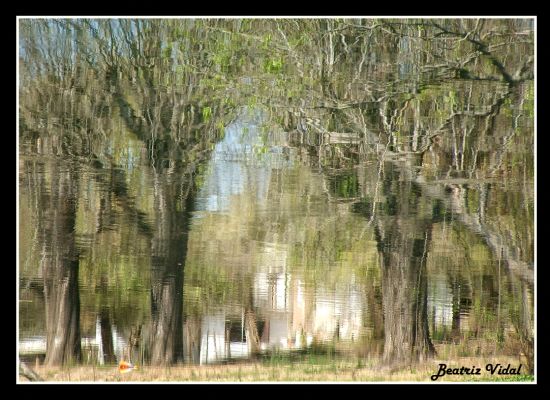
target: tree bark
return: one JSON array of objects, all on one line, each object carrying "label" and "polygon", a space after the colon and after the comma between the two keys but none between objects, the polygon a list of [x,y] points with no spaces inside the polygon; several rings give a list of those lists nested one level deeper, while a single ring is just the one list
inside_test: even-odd
[{"label": "tree bark", "polygon": [[253,308],[249,307],[245,312],[245,326],[246,338],[248,343],[248,347],[251,355],[254,356],[258,354],[260,350],[260,338],[257,325],[257,321],[256,314]]},{"label": "tree bark", "polygon": [[62,169],[55,163],[48,178],[45,173],[39,174],[40,184],[40,198],[39,221],[40,239],[43,251],[41,265],[44,281],[45,309],[47,332],[46,365],[57,365],[80,360],[81,354],[80,313],[80,303],[78,279],[79,257],[75,241],[76,197],[77,190],[75,177],[71,166],[66,166]]},{"label": "tree bark", "polygon": [[395,176],[388,182],[395,187],[387,187],[387,203],[385,208],[390,217],[380,217],[376,229],[376,235],[382,272],[382,298],[384,309],[384,325],[385,341],[383,359],[385,364],[411,364],[431,357],[436,353],[430,338],[428,326],[426,260],[431,240],[431,220],[419,214],[418,193],[409,181],[401,181]]},{"label": "tree bark", "polygon": [[116,363],[116,357],[112,337],[112,331],[111,322],[109,314],[109,310],[105,307],[103,307],[100,312],[100,316],[101,336],[103,352],[104,364],[112,364]]},{"label": "tree bark", "polygon": [[392,232],[385,238],[385,242],[389,243],[390,249],[381,252],[382,280],[384,315],[385,343],[383,359],[386,364],[413,363],[433,356],[435,350],[429,336],[427,312],[427,298],[426,253],[430,239],[430,231],[426,229],[419,232],[425,234],[424,240],[408,236],[413,232]]},{"label": "tree bark", "polygon": [[151,344],[150,351],[152,365],[167,365],[183,361],[183,290],[184,268],[187,251],[187,247],[190,215],[194,200],[193,191],[189,190],[184,198],[179,197],[177,190],[180,186],[170,181],[170,176],[163,178],[157,174],[155,189],[155,203],[158,211],[156,221],[155,232],[152,239],[151,292],[152,320]]},{"label": "tree bark", "polygon": [[185,324],[185,346],[186,360],[193,364],[200,364],[201,337],[201,321],[199,317],[188,317]]}]

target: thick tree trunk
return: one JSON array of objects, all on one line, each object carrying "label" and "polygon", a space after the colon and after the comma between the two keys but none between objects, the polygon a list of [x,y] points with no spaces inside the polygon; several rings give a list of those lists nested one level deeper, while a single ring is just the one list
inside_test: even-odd
[{"label": "thick tree trunk", "polygon": [[383,360],[388,364],[413,363],[433,356],[434,348],[429,337],[427,311],[427,282],[425,269],[427,252],[429,241],[429,230],[423,230],[419,232],[425,234],[424,240],[412,236],[413,232],[403,232],[402,227],[400,231],[396,230],[388,235],[385,242],[389,244],[389,249],[381,252],[383,302],[384,308],[384,318],[385,340]]},{"label": "thick tree trunk", "polygon": [[[427,303],[427,282],[426,263],[431,240],[431,216],[422,215],[419,205],[418,190],[407,180],[403,181],[399,175],[391,177],[385,183],[395,187],[387,187],[387,202],[385,209],[388,216],[380,216],[376,231],[382,273],[382,298],[384,310],[384,329],[385,339],[383,359],[385,364],[408,364],[421,361],[434,355],[435,349],[429,337]],[[391,168],[389,174],[398,172]]]},{"label": "thick tree trunk", "polygon": [[190,213],[194,200],[191,189],[187,197],[178,201],[178,193],[179,185],[166,181],[157,175],[157,184],[155,188],[155,203],[158,210],[155,231],[152,242],[151,289],[152,325],[150,354],[152,365],[167,365],[183,361],[183,290],[184,268],[187,251],[188,236]]},{"label": "thick tree trunk", "polygon": [[79,361],[81,354],[80,318],[80,304],[78,280],[79,261],[75,243],[76,187],[74,177],[69,167],[59,170],[54,166],[48,179],[45,174],[40,174],[41,184],[39,220],[40,228],[40,239],[43,252],[41,266],[44,279],[45,312],[47,331],[47,343],[45,365],[58,365],[73,361]]}]

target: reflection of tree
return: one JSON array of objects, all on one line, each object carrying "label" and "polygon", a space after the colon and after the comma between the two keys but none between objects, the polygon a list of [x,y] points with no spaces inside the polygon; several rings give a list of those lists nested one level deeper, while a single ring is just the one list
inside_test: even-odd
[{"label": "reflection of tree", "polygon": [[[533,374],[534,372],[534,354],[535,350],[534,346],[533,325],[533,304],[531,301],[529,294],[529,286],[526,282],[522,281],[519,289],[520,293],[519,300],[519,313],[518,321],[514,324],[520,341],[520,344],[525,361],[527,365],[527,369],[528,373]],[[519,361],[523,361],[521,357]]]},{"label": "reflection of tree", "polygon": [[461,326],[462,312],[466,311],[469,305],[468,290],[468,284],[461,277],[450,272],[448,273],[449,279],[449,285],[452,291],[452,308],[451,335],[451,339],[456,343],[460,341],[462,336],[461,333]]},{"label": "reflection of tree", "polygon": [[[431,218],[416,217],[418,196],[411,181],[421,184],[422,195],[444,203],[464,228],[480,233],[493,253],[503,255],[523,308],[515,321],[523,344],[532,349],[532,328],[528,294],[532,284],[532,199],[528,190],[515,195],[511,186],[532,181],[532,136],[529,113],[531,108],[533,29],[528,20],[468,20],[455,21],[427,20],[174,21],[88,20],[25,21],[21,26],[21,131],[24,142],[40,143],[52,139],[52,153],[90,164],[98,171],[109,170],[110,180],[96,182],[104,188],[97,220],[97,234],[120,228],[120,209],[126,224],[135,225],[140,235],[151,238],[152,304],[151,357],[154,363],[171,363],[182,358],[181,330],[183,271],[186,256],[187,228],[195,169],[206,159],[208,146],[217,139],[218,126],[227,120],[224,100],[237,101],[239,71],[234,54],[252,68],[246,72],[262,102],[285,110],[285,129],[294,133],[294,142],[306,148],[324,172],[355,166],[376,153],[380,181],[386,161],[397,162],[413,153],[421,159],[421,172],[409,165],[400,174],[385,174],[387,180],[399,180],[387,193],[385,213],[376,187],[369,214],[379,233],[388,359],[421,358],[431,353],[425,320],[425,256],[430,246]],[[49,179],[42,177],[44,203],[36,202],[42,230],[52,234],[42,238],[44,274],[48,318],[64,327],[78,325],[77,253],[73,235],[77,199],[67,181],[82,188],[82,178],[54,168]],[[130,175],[123,167],[124,157],[113,157],[113,141],[120,127],[143,144],[139,162],[146,180],[154,181],[153,210],[140,211],[133,203]],[[430,185],[429,179],[500,177],[506,188],[458,183]],[[339,179],[331,188],[350,201],[356,201],[357,182]],[[496,212],[484,218],[503,203],[509,207],[509,216]],[[460,313],[455,306],[453,329],[460,332]],[[188,329],[194,337],[199,325],[189,321]],[[321,246],[312,244],[322,263]],[[527,288],[517,292],[518,281]],[[404,314],[389,311],[404,308]],[[265,62],[250,62],[253,57]]]},{"label": "reflection of tree", "polygon": [[54,162],[42,165],[41,169],[39,163],[29,163],[27,173],[35,183],[39,228],[39,241],[42,255],[41,266],[44,281],[45,313],[47,334],[46,339],[46,364],[53,365],[79,360],[81,355],[80,318],[80,304],[78,280],[79,258],[74,234],[77,202],[76,197],[77,189],[74,184],[75,173],[71,170],[72,166]]},{"label": "reflection of tree", "polygon": [[158,174],[155,184],[155,204],[158,210],[152,242],[151,255],[151,292],[152,324],[150,352],[152,364],[169,364],[183,360],[183,286],[184,268],[187,250],[187,243],[190,217],[194,198],[188,190],[182,199],[176,191],[180,187],[173,180],[174,176]]},{"label": "reflection of tree", "polygon": [[[321,39],[314,35],[292,49],[292,57],[301,61],[303,75],[322,77],[319,89],[308,90],[308,101],[297,106],[285,120],[285,129],[292,133],[294,145],[308,147],[310,154],[318,154],[318,166],[333,176],[335,169],[357,166],[357,160],[374,161],[379,165],[377,183],[364,193],[375,198],[371,201],[358,203],[353,207],[366,213],[378,230],[378,241],[381,246],[382,288],[385,309],[386,359],[408,357],[416,345],[409,327],[417,324],[409,315],[421,317],[425,309],[423,302],[414,302],[410,281],[416,277],[418,294],[422,294],[425,283],[425,261],[414,254],[414,241],[429,251],[432,219],[415,216],[419,209],[410,206],[421,197],[437,202],[453,216],[453,223],[479,235],[495,259],[502,257],[514,283],[532,284],[532,190],[518,190],[521,185],[531,188],[533,173],[532,73],[533,67],[533,29],[530,20],[462,20],[405,20],[338,21],[331,26],[313,28],[326,31]],[[352,85],[344,86],[332,75],[325,74],[327,63],[333,71],[344,71],[362,90],[354,91]],[[388,179],[396,181],[392,190],[380,191],[380,182],[388,176],[387,165],[400,165],[401,172]],[[452,323],[456,335],[460,330],[460,295],[455,288],[455,310]],[[528,318],[523,311],[524,318],[513,318],[522,343],[529,344],[524,323]],[[430,353],[430,344],[423,338],[422,323],[416,328],[419,353]],[[476,179],[504,177],[502,186],[476,183]],[[369,37],[364,42],[348,40],[357,36],[359,30]],[[286,39],[295,38],[300,29],[287,28]],[[442,180],[462,177],[466,182],[446,183]],[[408,312],[395,312],[401,306]],[[500,210],[503,204],[510,205],[506,210]],[[402,213],[411,207],[412,213]]]},{"label": "reflection of tree", "polygon": [[186,361],[191,363],[196,364],[200,363],[201,339],[201,319],[196,316],[187,316],[184,326],[184,352]]},{"label": "reflection of tree", "polygon": [[[121,214],[127,223],[136,226],[140,235],[151,238],[151,291],[152,321],[149,355],[153,364],[173,363],[183,358],[183,267],[185,263],[189,214],[193,201],[195,170],[207,157],[210,144],[215,141],[227,115],[220,103],[226,96],[206,96],[206,89],[194,71],[182,70],[174,75],[169,51],[161,53],[163,43],[180,35],[170,25],[155,21],[102,20],[41,20],[22,22],[22,88],[21,127],[25,145],[40,143],[50,136],[54,136],[52,152],[89,164],[98,171],[95,182],[103,190],[97,216],[95,237],[121,227]],[[51,189],[51,196],[60,208],[49,228],[53,236],[44,238],[45,245],[52,246],[52,262],[44,257],[47,299],[48,317],[51,321],[64,318],[63,313],[77,316],[70,321],[78,329],[78,261],[75,248],[74,225],[78,196],[66,199],[66,189],[57,186]],[[154,183],[154,227],[150,226],[145,213],[136,208],[126,171],[119,166],[120,156],[112,151],[115,141],[114,134],[120,127],[121,121],[130,133],[143,143],[143,161],[148,161],[152,168],[146,169]],[[166,77],[185,83],[185,89],[171,92],[159,89]],[[110,322],[107,310],[101,310],[100,318],[105,340],[109,334]],[[204,31],[182,23],[195,34],[185,37],[191,42],[198,41]],[[81,177],[76,173],[71,175],[70,190],[77,190]],[[55,309],[54,303],[60,305],[65,299],[75,299],[60,311]],[[112,358],[111,345],[108,341],[104,343],[107,360]],[[63,260],[74,257],[76,265],[70,270]],[[57,336],[62,335],[63,324],[60,320]],[[54,180],[61,179],[58,171],[53,171]],[[105,177],[104,169],[110,170],[110,180]],[[65,340],[74,340],[71,333]],[[39,222],[46,217],[38,216]]]},{"label": "reflection of tree", "polygon": [[111,364],[116,362],[116,358],[115,353],[112,336],[112,328],[111,319],[108,308],[105,306],[103,306],[100,311],[100,317],[101,335],[103,354],[105,364]]},{"label": "reflection of tree", "polygon": [[258,322],[256,312],[254,309],[253,302],[252,286],[250,283],[249,288],[249,292],[248,299],[246,302],[244,319],[246,339],[248,346],[250,354],[254,356],[258,354],[260,350],[260,337],[258,329]]},{"label": "reflection of tree", "polygon": [[390,176],[394,174],[392,169],[391,175],[387,177],[390,187],[387,187],[386,214],[379,217],[376,233],[380,257],[380,263],[382,271],[382,299],[384,310],[384,324],[385,332],[384,361],[388,363],[412,362],[433,356],[435,350],[431,341],[428,329],[426,260],[431,240],[431,221],[421,214],[418,192],[410,181],[400,182],[398,176]]}]

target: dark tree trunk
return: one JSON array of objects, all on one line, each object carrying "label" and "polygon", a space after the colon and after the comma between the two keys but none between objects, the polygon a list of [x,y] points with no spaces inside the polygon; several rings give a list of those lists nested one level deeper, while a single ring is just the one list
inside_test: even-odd
[{"label": "dark tree trunk", "polygon": [[382,271],[382,299],[384,311],[384,330],[385,338],[383,362],[390,365],[415,363],[434,356],[435,350],[430,338],[428,326],[426,262],[431,240],[431,217],[421,215],[418,203],[418,190],[408,181],[404,181],[395,176],[387,182],[394,186],[387,193],[387,203],[385,207],[388,217],[380,216],[376,231],[376,235]]},{"label": "dark tree trunk", "polygon": [[170,175],[164,179],[157,174],[157,183],[155,190],[155,203],[158,211],[154,235],[152,240],[151,291],[152,321],[150,356],[152,365],[167,365],[183,361],[183,290],[184,268],[186,258],[190,215],[194,198],[191,189],[184,198],[179,197],[177,190],[181,187],[169,181]]},{"label": "dark tree trunk", "polygon": [[65,166],[62,170],[55,164],[48,178],[45,173],[39,174],[40,184],[40,196],[39,219],[40,242],[43,251],[41,265],[44,281],[45,311],[47,334],[46,365],[59,365],[68,362],[80,360],[81,354],[80,318],[80,304],[78,278],[79,261],[75,241],[76,196],[77,190],[75,177],[70,166]]},{"label": "dark tree trunk", "polygon": [[424,239],[414,237],[412,232],[403,232],[404,227],[398,230],[399,226],[393,226],[394,231],[386,234],[384,242],[390,248],[381,252],[383,304],[384,308],[384,320],[385,340],[383,360],[388,364],[393,364],[417,362],[430,357],[434,354],[434,348],[429,336],[428,326],[427,299],[426,256],[430,238],[429,230],[420,230],[420,234],[425,233]]},{"label": "dark tree trunk", "polygon": [[108,309],[104,307],[102,307],[100,314],[101,338],[103,351],[104,363],[109,364],[116,363],[116,357],[112,337],[112,331],[111,322]]}]

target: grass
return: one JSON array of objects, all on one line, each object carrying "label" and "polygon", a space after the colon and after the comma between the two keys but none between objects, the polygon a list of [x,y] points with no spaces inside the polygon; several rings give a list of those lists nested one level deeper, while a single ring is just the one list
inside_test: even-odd
[{"label": "grass", "polygon": [[[451,368],[463,366],[470,367],[474,365],[483,367],[488,363],[510,364],[517,366],[517,359],[502,357],[496,359],[464,358],[453,361],[436,360],[413,366],[398,368],[382,367],[369,360],[350,361],[319,355],[304,357],[292,361],[286,356],[279,356],[252,362],[234,364],[201,366],[191,365],[173,366],[169,368],[144,366],[127,374],[120,374],[115,366],[77,366],[60,368],[39,366],[34,369],[45,381],[62,382],[259,382],[263,381],[282,382],[411,382],[419,382],[434,383],[429,378],[437,371],[439,362],[448,364]],[[493,375],[483,370],[481,375],[447,375],[438,379],[435,384],[442,382],[532,382],[535,378],[531,375]],[[26,381],[24,377],[21,382]]]}]

